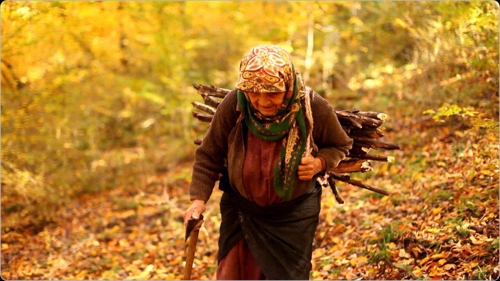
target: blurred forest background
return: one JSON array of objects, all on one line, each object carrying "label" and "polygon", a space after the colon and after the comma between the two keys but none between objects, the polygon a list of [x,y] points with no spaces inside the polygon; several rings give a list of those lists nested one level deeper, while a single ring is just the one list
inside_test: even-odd
[{"label": "blurred forest background", "polygon": [[[289,51],[307,83],[339,109],[387,112],[389,118],[385,124],[385,140],[403,145],[403,151],[390,152],[395,162],[376,164],[374,172],[358,175],[369,183],[391,191],[389,198],[346,185],[339,185],[347,204],[337,205],[325,189],[321,222],[313,256],[312,279],[495,279],[498,275],[498,185],[499,47],[498,4],[492,1],[468,2],[286,2],[3,2],[1,6],[1,146],[2,278],[13,279],[181,279],[184,247],[181,214],[188,205],[187,191],[195,148],[193,139],[204,135],[207,126],[192,117],[192,101],[202,101],[191,83],[208,84],[231,89],[236,81],[239,60],[252,46],[265,43],[277,44]],[[199,246],[200,259],[195,263],[194,278],[214,279],[219,191],[214,192]]]}]

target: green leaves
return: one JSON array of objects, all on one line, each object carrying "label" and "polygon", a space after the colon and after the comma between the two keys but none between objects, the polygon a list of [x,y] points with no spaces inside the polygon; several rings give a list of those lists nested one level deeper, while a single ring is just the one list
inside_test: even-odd
[{"label": "green leaves", "polygon": [[461,107],[457,105],[452,105],[448,106],[443,106],[438,109],[437,112],[432,109],[429,109],[423,112],[423,114],[432,115],[433,120],[437,122],[445,122],[448,117],[458,116],[464,119],[467,118],[470,122],[474,129],[479,129],[481,128],[489,130],[493,130],[498,129],[499,125],[498,121],[489,118],[483,117],[486,115],[477,111],[472,107]]},{"label": "green leaves", "polygon": [[459,115],[463,117],[468,116],[477,116],[478,112],[476,111],[471,107],[460,107],[456,105],[452,105],[450,106],[443,106],[439,108],[437,112],[431,109],[424,111],[423,114],[432,114],[435,121],[439,121],[444,122],[444,117],[454,116],[455,115]]}]

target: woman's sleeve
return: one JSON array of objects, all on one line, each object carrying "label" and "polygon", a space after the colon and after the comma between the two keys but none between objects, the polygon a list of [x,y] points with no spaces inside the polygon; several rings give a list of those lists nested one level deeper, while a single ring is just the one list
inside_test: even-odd
[{"label": "woman's sleeve", "polygon": [[216,181],[219,180],[219,174],[223,169],[228,150],[228,137],[235,124],[237,119],[236,104],[236,91],[232,91],[225,97],[219,105],[211,122],[207,133],[203,139],[202,144],[196,149],[192,175],[192,180],[189,186],[190,200],[200,199],[207,202],[211,195]]},{"label": "woman's sleeve", "polygon": [[353,141],[346,133],[343,129],[334,111],[334,108],[330,105],[326,99],[315,93],[311,104],[314,124],[313,133],[313,137],[318,149],[317,156],[321,156],[325,160],[326,170],[327,172],[338,166],[339,162],[345,158],[352,147]]}]

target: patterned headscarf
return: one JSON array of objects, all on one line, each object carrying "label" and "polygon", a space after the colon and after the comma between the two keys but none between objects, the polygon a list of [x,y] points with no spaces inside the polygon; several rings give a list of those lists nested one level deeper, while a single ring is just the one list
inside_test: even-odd
[{"label": "patterned headscarf", "polygon": [[[241,61],[239,78],[236,85],[238,102],[242,109],[246,124],[251,132],[256,136],[267,141],[275,141],[283,138],[280,158],[276,166],[274,176],[274,187],[279,197],[285,200],[290,200],[298,166],[304,152],[306,144],[306,129],[304,113],[300,101],[305,93],[305,87],[300,75],[294,68],[290,55],[280,47],[273,45],[260,45],[252,49]],[[265,116],[259,113],[252,105],[246,92],[268,93],[273,92],[285,92],[284,100],[276,113],[271,116]]]}]

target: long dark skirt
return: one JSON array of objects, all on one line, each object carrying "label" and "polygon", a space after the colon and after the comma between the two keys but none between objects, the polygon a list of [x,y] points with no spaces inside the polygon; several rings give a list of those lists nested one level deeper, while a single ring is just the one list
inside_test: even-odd
[{"label": "long dark skirt", "polygon": [[221,199],[220,205],[222,220],[220,231],[218,261],[222,259],[243,236],[247,244],[266,278],[274,280],[281,279],[289,279],[308,280],[311,269],[312,247],[314,236],[318,223],[318,218],[320,210],[321,187],[314,185],[309,192],[293,200],[262,207],[257,204],[246,199],[236,192],[226,189]]}]

